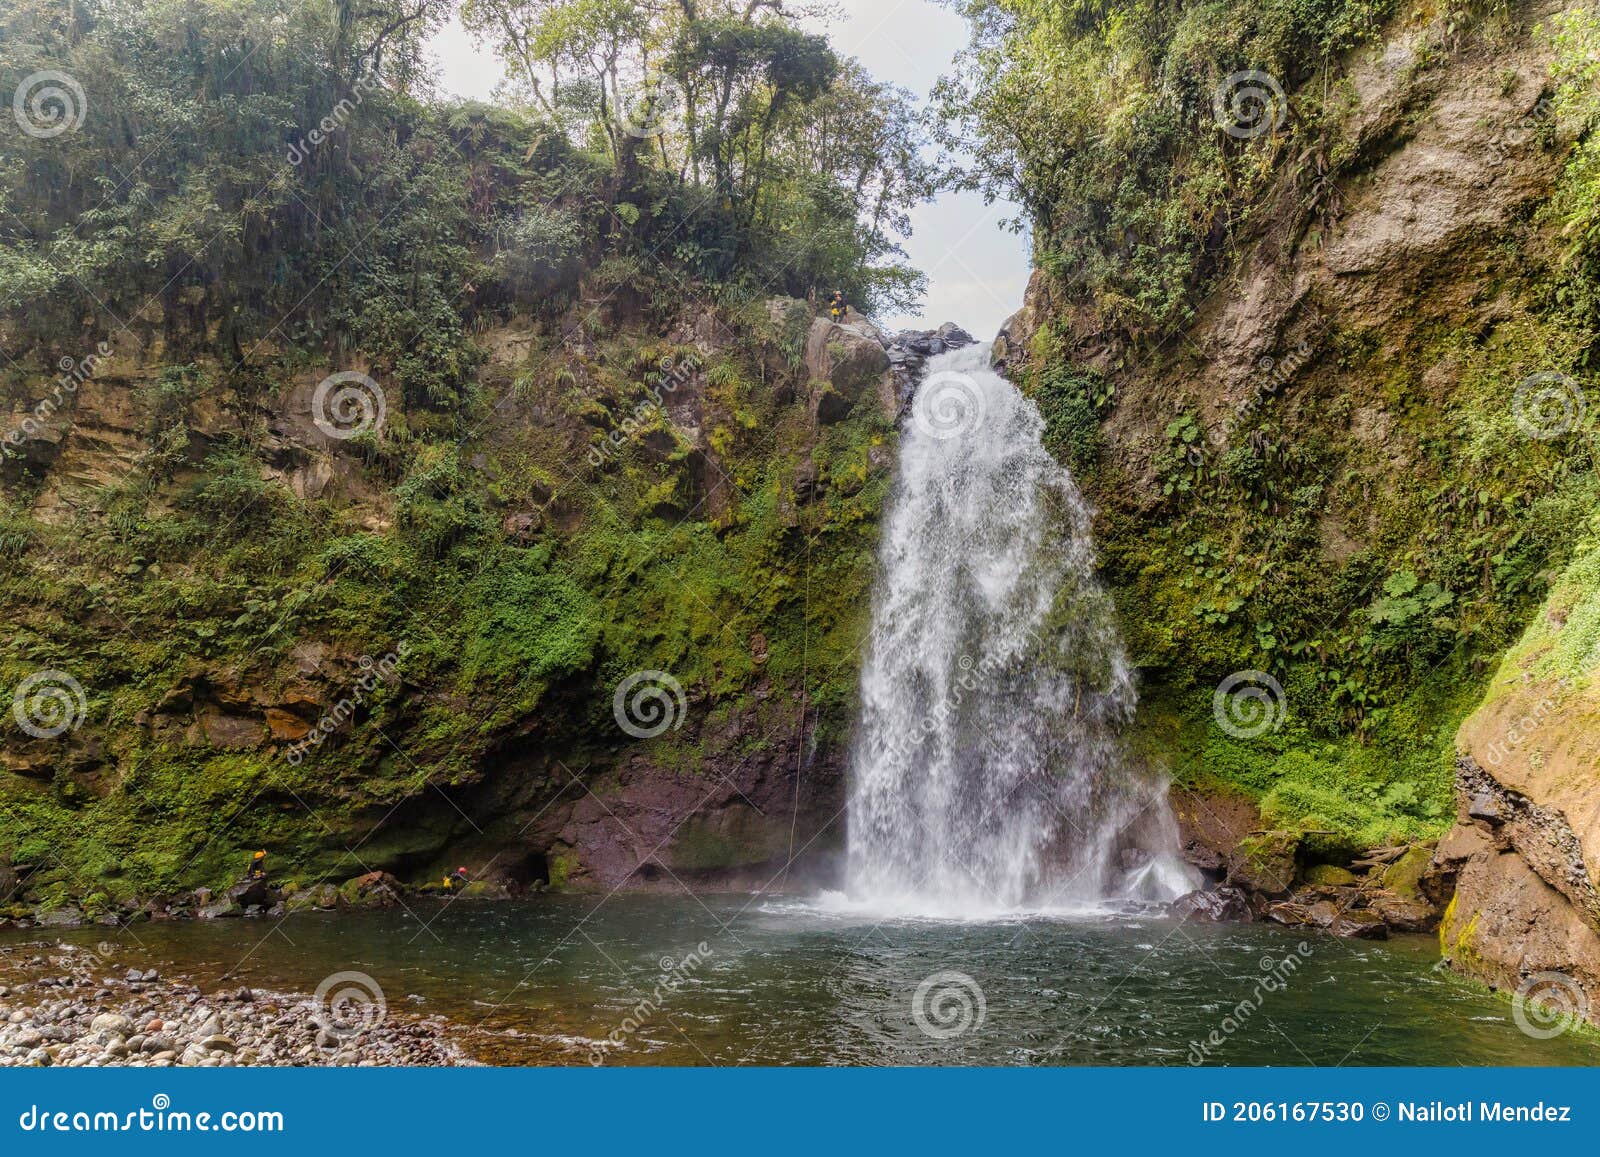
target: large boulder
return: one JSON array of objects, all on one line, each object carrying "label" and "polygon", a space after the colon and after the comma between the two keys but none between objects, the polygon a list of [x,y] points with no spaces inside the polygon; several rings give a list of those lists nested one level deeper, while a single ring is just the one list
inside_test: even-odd
[{"label": "large boulder", "polygon": [[401,903],[405,891],[404,886],[398,879],[389,873],[381,871],[373,871],[347,881],[339,890],[339,898],[345,906],[356,908],[390,907]]},{"label": "large boulder", "polygon": [[879,396],[890,366],[883,336],[871,323],[852,314],[843,324],[819,317],[812,323],[805,345],[805,367],[809,378],[811,407],[814,418],[819,425],[828,425],[843,420],[865,396]]}]

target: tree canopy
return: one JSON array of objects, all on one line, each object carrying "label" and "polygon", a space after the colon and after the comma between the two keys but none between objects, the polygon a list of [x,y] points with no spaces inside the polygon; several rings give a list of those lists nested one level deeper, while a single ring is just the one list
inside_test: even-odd
[{"label": "tree canopy", "polygon": [[910,207],[933,190],[936,171],[918,144],[917,110],[908,94],[876,82],[771,3],[684,2],[665,7],[626,0],[466,0],[461,16],[508,61],[504,99],[493,106],[439,98],[423,48],[456,0],[18,0],[0,12],[0,79],[19,102],[0,157],[0,295],[14,331],[77,350],[110,330],[146,326],[174,345],[203,344],[240,366],[260,350],[318,341],[393,359],[412,402],[448,408],[471,367],[470,320],[481,312],[561,308],[582,291],[581,274],[604,268],[679,302],[685,280],[780,295],[841,286],[866,308],[907,306],[923,283],[901,260]]}]

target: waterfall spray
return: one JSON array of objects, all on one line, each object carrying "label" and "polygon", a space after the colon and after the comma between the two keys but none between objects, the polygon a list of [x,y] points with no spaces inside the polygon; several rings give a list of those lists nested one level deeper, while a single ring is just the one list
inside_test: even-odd
[{"label": "waterfall spray", "polygon": [[1168,900],[1193,885],[1181,858],[1164,786],[1132,774],[1118,754],[1117,731],[1131,716],[1137,697],[1108,596],[1095,577],[1087,508],[1070,476],[1042,446],[1044,423],[1036,407],[988,366],[988,346],[979,344],[930,359],[902,434],[899,475],[884,529],[870,648],[861,679],[862,714],[852,756],[848,890],[852,901],[905,912],[960,916],[1127,900]]}]

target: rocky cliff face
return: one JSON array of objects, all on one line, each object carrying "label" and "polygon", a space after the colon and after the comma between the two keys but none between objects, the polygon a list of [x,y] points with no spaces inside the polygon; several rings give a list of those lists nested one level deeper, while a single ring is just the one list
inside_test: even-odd
[{"label": "rocky cliff face", "polygon": [[[1195,862],[1295,923],[1322,899],[1359,911],[1403,849],[1410,877],[1393,927],[1427,927],[1455,893],[1443,933],[1454,960],[1512,988],[1521,954],[1586,971],[1593,897],[1597,751],[1582,727],[1594,704],[1569,685],[1546,708],[1563,720],[1553,747],[1485,763],[1487,748],[1549,692],[1533,686],[1478,708],[1485,678],[1531,617],[1600,495],[1577,424],[1560,422],[1562,405],[1581,411],[1594,325],[1560,303],[1575,291],[1559,260],[1561,223],[1550,211],[1579,129],[1554,112],[1549,21],[1560,5],[1531,2],[1470,30],[1405,17],[1316,79],[1317,96],[1288,92],[1280,131],[1249,146],[1274,179],[1228,225],[1237,242],[1187,327],[1163,340],[1132,341],[1076,278],[1073,254],[1051,252],[1000,338],[994,356],[1041,404],[1053,443],[1097,505],[1096,537],[1143,681],[1133,746],[1174,778]],[[1549,913],[1551,942],[1535,952],[1528,917]],[[1312,103],[1337,112],[1313,126],[1295,118]],[[1498,945],[1466,962],[1475,936]],[[1542,389],[1549,412],[1534,417],[1529,400]],[[1420,870],[1445,830],[1434,869]]]},{"label": "rocky cliff face", "polygon": [[381,417],[351,438],[321,394],[334,366],[306,366],[289,350],[246,378],[202,357],[177,363],[158,340],[131,333],[96,359],[46,423],[28,421],[49,381],[40,374],[15,401],[11,427],[28,431],[4,467],[8,552],[17,572],[6,599],[15,631],[4,664],[20,704],[0,750],[0,916],[127,914],[146,896],[231,879],[247,848],[270,847],[275,878],[305,884],[304,895],[377,871],[420,884],[461,863],[490,888],[693,889],[815,886],[843,841],[843,758],[874,562],[876,516],[888,486],[907,366],[952,333],[885,336],[862,317],[835,324],[793,299],[728,312],[690,304],[668,325],[630,311],[482,331],[479,389],[500,399],[456,452],[398,462],[415,414],[363,369],[346,371],[356,421],[381,404]]},{"label": "rocky cliff face", "polygon": [[1458,733],[1458,812],[1455,827],[1441,844],[1431,869],[1439,892],[1449,897],[1449,910],[1440,931],[1442,952],[1456,967],[1498,988],[1560,1001],[1593,1020],[1600,1017],[1600,895],[1594,882],[1600,878],[1600,553],[1590,541],[1567,570],[1517,646],[1507,655],[1482,704]]}]

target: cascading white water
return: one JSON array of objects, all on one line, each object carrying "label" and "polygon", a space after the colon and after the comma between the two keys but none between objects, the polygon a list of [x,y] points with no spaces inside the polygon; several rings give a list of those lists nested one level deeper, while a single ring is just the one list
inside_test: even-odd
[{"label": "cascading white water", "polygon": [[1168,900],[1193,886],[1161,784],[1139,781],[1119,761],[1116,732],[1131,714],[1137,697],[1107,596],[1094,577],[1088,511],[1071,477],[1042,446],[1043,421],[1036,407],[988,366],[989,346],[979,344],[931,358],[902,433],[899,476],[884,526],[870,650],[861,679],[862,714],[852,757],[847,890],[851,902],[885,910],[928,915],[979,916],[1026,909],[1074,908],[1111,899]]}]

